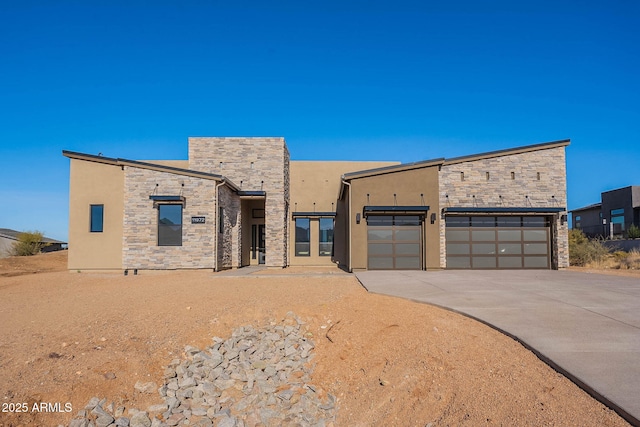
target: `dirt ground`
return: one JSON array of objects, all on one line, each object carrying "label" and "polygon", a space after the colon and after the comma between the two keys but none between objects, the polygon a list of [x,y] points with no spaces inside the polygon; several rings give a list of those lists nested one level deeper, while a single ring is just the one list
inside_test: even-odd
[{"label": "dirt ground", "polygon": [[[105,397],[117,404],[142,409],[161,400],[158,395],[142,395],[133,389],[137,380],[161,382],[163,367],[181,354],[185,345],[208,346],[213,336],[228,337],[236,326],[247,325],[261,326],[281,319],[291,310],[304,320],[317,345],[313,383],[338,397],[338,426],[445,426],[449,425],[488,426],[621,426],[629,424],[549,367],[515,341],[469,318],[431,306],[367,293],[353,276],[336,271],[330,274],[289,270],[286,275],[271,273],[260,277],[226,277],[208,272],[163,272],[132,275],[66,272],[66,253],[61,252],[26,258],[0,260],[0,391],[2,398],[1,427],[26,425],[53,426],[67,422],[94,396]],[[37,412],[32,405],[44,402],[55,412]],[[14,412],[26,406],[26,412]]]}]

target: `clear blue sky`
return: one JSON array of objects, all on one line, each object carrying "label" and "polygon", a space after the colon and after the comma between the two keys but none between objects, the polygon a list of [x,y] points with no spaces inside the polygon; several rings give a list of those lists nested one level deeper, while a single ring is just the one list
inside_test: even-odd
[{"label": "clear blue sky", "polygon": [[40,1],[3,2],[0,16],[0,227],[43,230],[50,237],[67,240],[69,160],[61,155],[62,149],[134,159],[186,159],[188,136],[284,136],[294,160],[396,160],[404,162],[456,156],[569,138],[573,141],[567,150],[569,209],[597,202],[601,191],[640,183],[640,1],[623,1],[348,1]]}]

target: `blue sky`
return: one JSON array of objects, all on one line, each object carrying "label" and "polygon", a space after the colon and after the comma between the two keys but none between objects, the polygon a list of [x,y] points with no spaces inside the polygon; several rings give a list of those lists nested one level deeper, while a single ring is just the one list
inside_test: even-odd
[{"label": "blue sky", "polygon": [[48,236],[66,241],[68,224],[68,160],[61,155],[62,149],[133,159],[186,159],[188,136],[284,136],[294,160],[396,160],[404,162],[463,155],[569,138],[573,141],[567,149],[569,209],[597,202],[601,191],[640,183],[640,3],[636,1],[386,1],[89,1],[25,1],[3,3],[0,13],[0,227],[43,230]]}]

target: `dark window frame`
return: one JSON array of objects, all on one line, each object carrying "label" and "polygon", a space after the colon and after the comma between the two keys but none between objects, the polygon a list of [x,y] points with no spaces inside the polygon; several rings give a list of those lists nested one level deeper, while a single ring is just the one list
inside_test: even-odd
[{"label": "dark window frame", "polygon": [[[294,222],[295,228],[295,242],[294,255],[297,257],[307,257],[311,256],[311,219],[307,217],[297,217]],[[298,224],[303,224],[306,220],[306,227],[300,226]],[[302,230],[306,230],[306,236],[302,235]]]},{"label": "dark window frame", "polygon": [[[104,204],[90,204],[90,233],[102,233],[104,230]],[[97,216],[98,213],[93,210],[99,207],[99,219]]]},{"label": "dark window frame", "polygon": [[[182,238],[184,222],[183,218],[184,214],[184,208],[182,204],[178,204],[174,203],[163,204],[159,203],[157,206],[158,213],[157,222],[158,229],[157,232],[157,246],[183,246],[183,240]],[[180,208],[180,224],[171,223],[173,224],[163,224],[161,215],[164,207],[168,207],[171,206],[176,206]],[[165,228],[173,228],[173,231],[178,231],[175,229],[179,229],[179,243],[176,239],[175,241],[168,240],[164,237],[167,233],[161,231]],[[171,233],[173,234],[178,235],[178,233]]]},{"label": "dark window frame", "polygon": [[[330,217],[321,217],[318,222],[319,232],[319,242],[318,244],[319,256],[333,256],[334,231],[335,225],[334,218]],[[322,222],[331,222],[331,227],[323,230]],[[330,245],[331,250],[327,250],[326,246]],[[323,233],[324,230],[327,233]],[[323,244],[325,246],[323,249]]]}]

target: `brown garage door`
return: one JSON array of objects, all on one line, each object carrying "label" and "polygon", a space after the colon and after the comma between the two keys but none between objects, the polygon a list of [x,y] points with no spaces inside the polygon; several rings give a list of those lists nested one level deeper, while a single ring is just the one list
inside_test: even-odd
[{"label": "brown garage door", "polygon": [[367,219],[368,243],[368,269],[405,269],[418,270],[422,268],[422,230],[422,217],[411,215],[369,215]]},{"label": "brown garage door", "polygon": [[550,269],[550,235],[549,218],[542,216],[447,216],[446,221],[446,240],[447,268],[452,269]]}]

